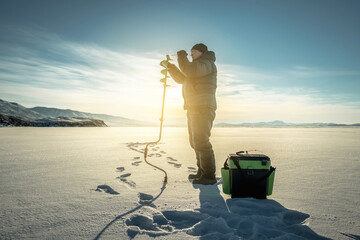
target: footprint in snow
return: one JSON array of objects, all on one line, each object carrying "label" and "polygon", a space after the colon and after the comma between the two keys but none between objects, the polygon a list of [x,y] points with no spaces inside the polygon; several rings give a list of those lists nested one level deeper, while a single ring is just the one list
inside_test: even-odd
[{"label": "footprint in snow", "polygon": [[188,171],[191,172],[197,172],[196,169],[197,168],[192,167],[188,167]]},{"label": "footprint in snow", "polygon": [[137,143],[126,143],[126,144],[129,149],[137,152],[144,153],[144,147],[143,145],[147,144],[145,143],[141,143],[135,142]]},{"label": "footprint in snow", "polygon": [[132,165],[136,166],[140,166],[138,165],[143,161],[135,161],[137,162],[133,162]]},{"label": "footprint in snow", "polygon": [[170,161],[168,161],[168,163],[173,165],[174,167],[179,168],[183,165],[182,164],[178,164]]},{"label": "footprint in snow", "polygon": [[122,172],[126,169],[123,167],[118,167],[117,170],[118,172]]},{"label": "footprint in snow", "polygon": [[149,194],[141,193],[140,191],[139,195],[138,193],[140,201],[149,201],[153,199],[153,196]]},{"label": "footprint in snow", "polygon": [[141,159],[140,158],[140,157],[134,157],[133,160]]},{"label": "footprint in snow", "polygon": [[121,175],[120,178],[125,178],[131,176],[131,173],[128,173]]},{"label": "footprint in snow", "polygon": [[147,155],[149,156],[147,157],[161,157],[162,155],[158,153],[152,153]]},{"label": "footprint in snow", "polygon": [[141,192],[138,194],[139,198],[139,202],[141,205],[145,205],[150,206],[154,208],[156,208],[156,206],[152,203],[153,201],[153,196],[148,194],[142,193]]},{"label": "footprint in snow", "polygon": [[170,161],[174,161],[174,162],[178,161],[178,160],[171,157],[167,157],[168,160]]},{"label": "footprint in snow", "polygon": [[126,184],[129,187],[133,189],[136,188],[136,183],[133,181],[127,179],[127,177],[131,176],[131,173],[126,173],[128,174],[124,174],[116,178],[118,179],[122,182]]},{"label": "footprint in snow", "polygon": [[98,185],[96,190],[94,191],[98,191],[100,192],[105,191],[103,192],[111,194],[116,195],[120,194],[109,186],[107,185]]},{"label": "footprint in snow", "polygon": [[168,161],[168,163],[173,165],[174,167],[179,168],[183,165],[182,164],[176,163],[174,163],[178,161],[178,160],[171,157],[167,157]]}]

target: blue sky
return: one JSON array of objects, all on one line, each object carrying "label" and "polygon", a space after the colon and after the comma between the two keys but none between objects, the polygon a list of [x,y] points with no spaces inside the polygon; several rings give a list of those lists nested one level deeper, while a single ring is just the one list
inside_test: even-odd
[{"label": "blue sky", "polygon": [[[30,1],[2,1],[0,9],[0,99],[18,102],[29,107],[37,105],[74,109],[82,111],[105,113],[140,119],[156,120],[161,102],[161,88],[158,62],[168,53],[174,54],[181,49],[189,51],[195,43],[202,42],[216,53],[218,69],[218,97],[219,107],[216,121],[241,122],[272,121],[277,119],[292,122],[330,122],[349,123],[360,122],[360,27],[360,1],[299,1],[253,1]],[[185,115],[182,109],[181,88],[174,83],[167,96],[167,112],[169,121],[183,121]]]}]

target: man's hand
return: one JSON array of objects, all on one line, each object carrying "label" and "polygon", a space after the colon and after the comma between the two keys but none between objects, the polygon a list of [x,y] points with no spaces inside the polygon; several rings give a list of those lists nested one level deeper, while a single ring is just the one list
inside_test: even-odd
[{"label": "man's hand", "polygon": [[171,62],[168,62],[167,67],[169,69],[176,67],[174,66],[176,65],[169,63]]},{"label": "man's hand", "polygon": [[169,69],[174,67],[176,65],[169,63],[171,62],[169,62],[165,60],[164,60],[160,62],[160,66],[165,67]]},{"label": "man's hand", "polygon": [[177,52],[177,56],[179,57],[180,56],[187,56],[188,55],[186,51],[185,50],[181,50]]}]

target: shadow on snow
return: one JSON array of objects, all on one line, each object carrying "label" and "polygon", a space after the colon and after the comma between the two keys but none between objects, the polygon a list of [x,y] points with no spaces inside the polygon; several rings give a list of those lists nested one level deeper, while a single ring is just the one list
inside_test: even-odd
[{"label": "shadow on snow", "polygon": [[[200,208],[192,210],[170,210],[160,211],[153,207],[153,202],[161,195],[165,188],[165,182],[160,192],[155,198],[148,200],[147,204],[142,204],[131,210],[118,216],[105,226],[94,239],[99,239],[102,234],[115,222],[132,213],[125,221],[127,228],[127,235],[131,239],[140,234],[147,235],[153,237],[175,234],[181,232],[202,239],[292,239],[328,239],[317,234],[303,223],[310,215],[293,210],[287,209],[277,202],[269,199],[265,199],[241,198],[224,200],[220,193],[218,186],[220,184],[207,186],[199,185],[193,185],[199,192]],[[141,213],[134,213],[141,208]]]}]

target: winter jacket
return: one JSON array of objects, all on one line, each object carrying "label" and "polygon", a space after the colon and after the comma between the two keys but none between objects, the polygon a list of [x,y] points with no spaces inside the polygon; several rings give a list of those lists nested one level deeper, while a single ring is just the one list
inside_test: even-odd
[{"label": "winter jacket", "polygon": [[197,59],[192,62],[188,61],[187,54],[182,54],[178,56],[178,62],[180,70],[174,65],[170,65],[169,72],[171,76],[177,83],[182,84],[182,93],[184,100],[184,109],[194,108],[201,107],[209,107],[215,110],[217,107],[215,94],[217,85],[217,69],[215,65],[215,53],[212,51],[206,51]]}]

